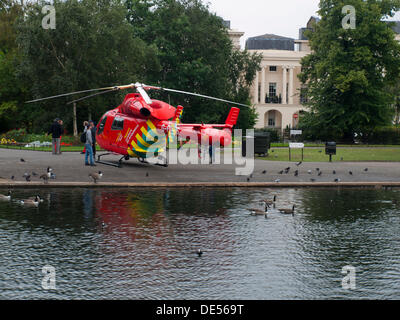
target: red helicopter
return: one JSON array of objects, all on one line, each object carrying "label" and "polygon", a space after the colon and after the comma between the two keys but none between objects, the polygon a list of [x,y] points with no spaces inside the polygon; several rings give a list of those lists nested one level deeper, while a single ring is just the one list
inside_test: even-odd
[{"label": "red helicopter", "polygon": [[[93,89],[70,93],[29,101],[28,103],[88,92],[101,91],[85,97],[77,99],[68,103],[72,103],[104,93],[121,90],[135,88],[137,93],[128,93],[121,105],[114,109],[106,112],[100,119],[97,125],[96,141],[107,153],[99,155],[96,162],[114,166],[121,167],[123,159],[136,158],[141,162],[148,162],[144,159],[157,158],[163,160],[162,166],[168,166],[168,158],[160,155],[168,148],[169,144],[177,140],[179,149],[185,144],[193,140],[197,142],[200,157],[202,143],[208,146],[217,144],[222,147],[230,145],[232,141],[232,129],[237,121],[240,109],[232,107],[224,124],[184,124],[180,122],[183,111],[183,106],[174,107],[165,102],[151,99],[145,90],[160,90],[197,96],[243,106],[247,105],[208,96],[183,91],[136,83],[127,85]],[[123,155],[117,164],[101,161],[101,157],[110,154]]]}]

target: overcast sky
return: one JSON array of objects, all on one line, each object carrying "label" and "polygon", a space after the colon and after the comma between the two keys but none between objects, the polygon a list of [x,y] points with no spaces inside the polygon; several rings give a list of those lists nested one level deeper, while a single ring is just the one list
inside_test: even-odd
[{"label": "overcast sky", "polygon": [[[209,3],[211,11],[222,17],[225,20],[231,20],[231,28],[237,30],[245,32],[241,42],[243,47],[246,39],[250,37],[269,33],[298,39],[299,32],[299,28],[305,27],[308,20],[312,15],[317,15],[319,0],[204,0],[204,2]],[[396,14],[397,20],[400,20],[400,14]]]}]

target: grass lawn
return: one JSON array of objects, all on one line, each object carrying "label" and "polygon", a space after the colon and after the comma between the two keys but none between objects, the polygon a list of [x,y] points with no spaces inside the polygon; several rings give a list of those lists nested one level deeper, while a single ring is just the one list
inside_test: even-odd
[{"label": "grass lawn", "polygon": [[[332,156],[332,161],[383,161],[400,162],[400,147],[391,147],[387,146],[373,147],[364,147],[365,148],[355,147],[338,147],[336,155]],[[329,156],[325,154],[325,147],[315,148],[316,147],[309,148],[305,147],[304,150],[304,162],[329,162]],[[269,156],[265,157],[257,157],[257,159],[261,159],[273,161],[289,161],[289,149],[281,147],[272,147],[269,152]],[[41,151],[51,152],[51,147],[46,147],[26,148],[18,146],[10,146],[0,145],[0,148],[5,149],[15,149]],[[83,146],[61,146],[61,152],[80,152],[83,150]],[[293,162],[301,161],[301,149],[292,149],[291,152]],[[197,146],[188,144],[184,146],[184,148],[195,147]],[[97,151],[105,151],[98,146],[97,146]]]},{"label": "grass lawn", "polygon": [[[5,149],[11,149],[24,150],[43,151],[51,152],[52,151],[52,147],[28,147],[28,148],[17,146],[7,145],[9,146],[1,145],[0,144],[0,148]],[[79,151],[80,152],[83,150],[84,146],[61,146],[61,151],[64,152],[75,152]],[[98,147],[99,148],[95,150],[99,150],[101,151],[103,150]]]},{"label": "grass lawn", "polygon": [[[332,161],[385,161],[400,162],[400,147],[392,148],[388,147],[382,148],[375,147],[365,148],[345,148],[337,148],[336,155],[332,155]],[[329,162],[329,156],[325,154],[325,148],[304,148],[304,162]],[[269,156],[257,158],[258,159],[262,159],[276,161],[289,161],[289,148],[272,148],[269,153]],[[291,149],[291,160],[296,162],[301,161],[301,149]]]}]

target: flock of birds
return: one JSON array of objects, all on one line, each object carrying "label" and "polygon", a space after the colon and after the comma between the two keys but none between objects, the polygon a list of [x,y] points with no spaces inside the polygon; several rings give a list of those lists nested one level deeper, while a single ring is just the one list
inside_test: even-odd
[{"label": "flock of birds", "polygon": [[[263,206],[263,209],[255,208],[251,208],[249,209],[250,213],[250,215],[254,216],[259,215],[264,215],[266,219],[267,218],[268,210],[272,205],[275,210],[276,206],[276,201],[277,197],[275,194],[272,200],[268,199],[263,200],[259,203]],[[276,210],[283,214],[290,215],[294,216],[295,210],[295,205],[291,205],[293,206],[290,208],[279,208]]]},{"label": "flock of birds", "polygon": [[[16,203],[24,206],[31,207],[38,207],[39,205],[39,203],[43,202],[43,199],[38,195],[25,199],[15,200]],[[0,194],[0,201],[11,201],[11,195],[12,193],[10,189],[7,194],[8,195]]]},{"label": "flock of birds", "polygon": [[[287,167],[276,173],[280,175],[286,174],[289,174],[292,169],[291,167]],[[315,171],[317,175],[317,177],[321,177],[323,173],[321,169],[316,167]],[[293,171],[295,177],[299,177],[299,169],[297,169]],[[247,182],[250,182],[253,177],[253,173],[251,175],[247,177]],[[311,175],[313,174],[313,170],[307,170],[307,174]],[[336,178],[332,181],[336,182],[340,182],[341,180],[340,178]],[[313,177],[309,179],[311,182],[315,182],[316,178]],[[302,163],[302,161],[301,161],[295,164],[298,168]],[[265,175],[269,171],[265,170],[264,169],[261,173]],[[282,180],[278,178],[273,181],[277,183],[278,183]],[[332,175],[336,175],[337,174],[336,170],[332,170]],[[353,176],[353,172],[352,171],[348,171],[349,176]],[[366,168],[362,171],[367,172],[370,170]],[[328,174],[330,173],[325,173]]]},{"label": "flock of birds", "polygon": [[[52,179],[54,180],[56,179],[56,175],[54,173],[52,168],[47,166],[46,173],[40,175],[34,171],[33,170],[30,174],[29,172],[25,172],[22,177],[23,178],[28,182],[32,182],[32,177],[38,177],[39,175],[39,179],[42,179],[45,185],[46,184],[50,182],[48,181]],[[103,174],[101,170],[97,172],[93,172],[88,175],[93,181],[95,183],[102,178]],[[20,162],[25,164],[26,160],[22,158],[21,157]],[[11,180],[15,180],[15,176],[13,175],[12,174],[11,179]]]}]

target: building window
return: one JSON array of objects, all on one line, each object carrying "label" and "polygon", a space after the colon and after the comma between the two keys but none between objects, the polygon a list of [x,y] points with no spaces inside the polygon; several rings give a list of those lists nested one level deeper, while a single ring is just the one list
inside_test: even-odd
[{"label": "building window", "polygon": [[275,111],[270,111],[268,114],[268,126],[271,127],[275,127]]},{"label": "building window", "polygon": [[275,83],[269,83],[269,97],[274,97],[276,96],[276,92],[277,84]]},{"label": "building window", "polygon": [[269,118],[268,121],[268,126],[271,127],[275,127],[275,119],[273,119]]},{"label": "building window", "polygon": [[269,69],[270,72],[276,72],[277,71],[277,67],[275,66],[270,66]]}]

